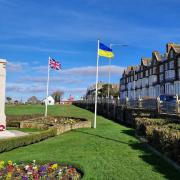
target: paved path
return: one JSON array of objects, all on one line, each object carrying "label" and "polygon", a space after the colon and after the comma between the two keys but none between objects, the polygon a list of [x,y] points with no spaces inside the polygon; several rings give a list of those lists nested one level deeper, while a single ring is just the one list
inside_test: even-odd
[{"label": "paved path", "polygon": [[23,132],[16,130],[8,130],[0,132],[0,139],[11,138],[12,137],[16,137],[28,135],[28,133]]}]

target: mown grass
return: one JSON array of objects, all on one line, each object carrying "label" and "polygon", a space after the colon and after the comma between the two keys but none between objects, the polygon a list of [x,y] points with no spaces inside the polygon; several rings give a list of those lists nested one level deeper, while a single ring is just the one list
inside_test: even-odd
[{"label": "mown grass", "polygon": [[16,130],[24,132],[33,133],[43,131],[41,129],[31,128],[19,128],[11,127],[7,127],[7,130]]},{"label": "mown grass", "polygon": [[[92,180],[138,180],[142,179],[146,180],[167,179],[180,179],[180,173],[175,170],[172,166],[151,152],[138,141],[134,136],[134,130],[115,123],[98,115],[97,122],[97,129],[80,129],[69,132],[41,142],[39,143],[15,149],[9,152],[0,153],[0,159],[6,160],[21,161],[19,160],[30,161],[34,159],[41,161],[54,161],[77,164],[84,170],[84,179]],[[83,117],[93,121],[93,113],[74,106],[52,106],[48,109],[49,114],[54,115],[81,117]],[[43,114],[44,110],[44,106],[11,106],[6,108],[7,115],[12,115],[40,113]]]}]

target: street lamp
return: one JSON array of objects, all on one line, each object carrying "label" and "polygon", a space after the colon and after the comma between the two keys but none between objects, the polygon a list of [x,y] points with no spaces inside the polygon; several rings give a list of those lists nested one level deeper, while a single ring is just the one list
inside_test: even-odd
[{"label": "street lamp", "polygon": [[[109,85],[110,87],[110,82],[111,68],[111,58],[109,58],[109,69],[108,82],[108,103],[109,101],[110,89]],[[126,47],[129,45],[117,43],[111,43],[110,45],[110,49],[112,49],[112,46],[117,46]]]}]

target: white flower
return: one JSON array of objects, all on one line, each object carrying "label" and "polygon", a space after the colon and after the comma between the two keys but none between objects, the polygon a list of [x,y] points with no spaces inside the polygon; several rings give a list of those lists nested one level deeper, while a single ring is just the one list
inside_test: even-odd
[{"label": "white flower", "polygon": [[25,168],[25,170],[28,170],[29,166],[30,165],[26,165]]}]

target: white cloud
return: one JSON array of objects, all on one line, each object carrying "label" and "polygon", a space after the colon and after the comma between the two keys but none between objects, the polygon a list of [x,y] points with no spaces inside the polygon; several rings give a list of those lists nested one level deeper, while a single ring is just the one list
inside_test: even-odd
[{"label": "white cloud", "polygon": [[72,54],[77,54],[81,53],[81,51],[77,51],[73,50],[75,51],[68,50],[58,49],[46,48],[41,46],[37,47],[38,46],[32,46],[17,44],[6,44],[2,43],[4,44],[0,44],[0,47],[7,48],[17,49],[29,51],[33,51],[44,52],[57,53]]},{"label": "white cloud", "polygon": [[[67,69],[57,72],[61,75],[59,77],[59,75],[55,77],[50,77],[51,84],[52,83],[61,83],[70,85],[75,84],[82,84],[82,83],[87,81],[90,78],[95,78],[96,74],[96,66],[87,66],[83,67],[79,67]],[[28,76],[22,77],[16,82],[21,83],[27,82],[42,83],[46,83],[48,77],[40,75],[42,76]],[[125,68],[125,67],[118,66],[112,65],[110,68],[111,74],[112,76],[116,76],[120,77],[122,74]],[[99,76],[104,77],[105,77],[108,75],[109,67],[110,66],[99,66]],[[46,72],[47,70],[47,66],[35,66],[37,67],[32,67],[33,71],[42,72]]]},{"label": "white cloud", "polygon": [[18,72],[23,70],[23,68],[24,70],[27,65],[28,67],[28,63],[26,62],[13,62],[7,61],[7,71],[12,72]]},{"label": "white cloud", "polygon": [[30,84],[26,84],[12,83],[8,83],[6,87],[6,90],[9,92],[25,93],[41,93],[46,91],[46,90],[45,86],[40,86],[37,84],[34,85]]},{"label": "white cloud", "polygon": [[[64,71],[63,73],[69,75],[87,76],[95,76],[96,72],[96,66],[89,66],[85,67],[73,68],[65,70]],[[111,73],[111,75],[118,75],[120,76],[123,72],[125,68],[126,67],[117,66],[113,65],[110,67]],[[109,66],[99,66],[99,74],[103,76],[106,75],[106,77],[109,70]]]}]

